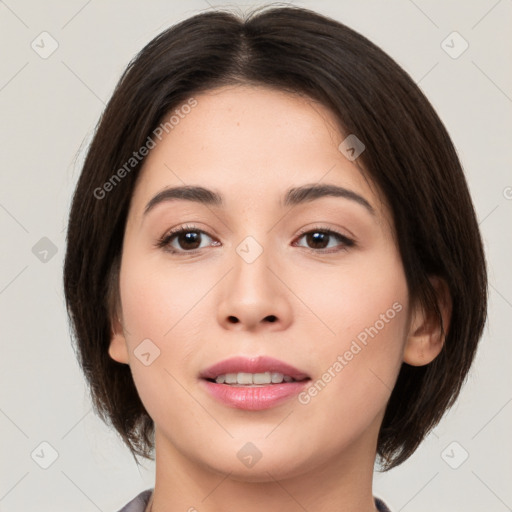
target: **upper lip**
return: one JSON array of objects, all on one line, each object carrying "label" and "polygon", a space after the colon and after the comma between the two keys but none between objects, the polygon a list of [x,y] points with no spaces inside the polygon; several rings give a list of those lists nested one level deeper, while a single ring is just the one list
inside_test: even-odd
[{"label": "upper lip", "polygon": [[207,379],[214,379],[220,375],[243,372],[252,373],[277,372],[291,377],[296,380],[302,380],[310,377],[306,373],[284,362],[271,357],[263,356],[258,356],[249,358],[247,357],[237,356],[221,361],[200,372],[200,378]]}]

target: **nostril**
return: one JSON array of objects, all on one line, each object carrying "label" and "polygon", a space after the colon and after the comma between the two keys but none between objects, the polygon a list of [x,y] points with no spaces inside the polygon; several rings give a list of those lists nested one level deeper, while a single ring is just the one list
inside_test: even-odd
[{"label": "nostril", "polygon": [[229,322],[234,323],[238,323],[238,319],[237,318],[233,316],[229,316],[228,318]]},{"label": "nostril", "polygon": [[268,319],[268,321],[273,323],[273,321],[274,323],[277,319],[275,315],[270,315],[265,318]]}]

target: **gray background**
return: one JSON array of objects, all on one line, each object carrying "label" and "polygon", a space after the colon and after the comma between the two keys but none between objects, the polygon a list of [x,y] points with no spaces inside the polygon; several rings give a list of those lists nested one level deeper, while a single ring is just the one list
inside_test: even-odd
[{"label": "gray background", "polygon": [[[9,1],[0,2],[0,113],[1,123],[0,222],[2,241],[0,270],[1,351],[0,422],[0,511],[115,511],[143,489],[153,486],[154,466],[148,462],[141,470],[116,435],[95,417],[71,346],[63,299],[61,274],[65,245],[65,227],[71,196],[92,131],[122,71],[135,53],[167,26],[210,6],[204,1]],[[448,128],[462,161],[478,215],[488,257],[490,284],[490,316],[474,367],[458,402],[410,460],[390,473],[375,476],[375,494],[385,499],[394,512],[512,511],[512,443],[509,431],[512,423],[512,393],[510,323],[512,312],[511,251],[512,185],[511,165],[512,85],[512,0],[445,1],[437,0],[293,1],[331,16],[361,32],[388,52],[419,84]],[[451,32],[456,31],[470,44],[465,53],[453,58],[464,46]],[[53,39],[59,47],[47,57]],[[244,8],[258,3],[228,3]],[[51,448],[41,442],[49,443],[58,456],[53,462]]]}]

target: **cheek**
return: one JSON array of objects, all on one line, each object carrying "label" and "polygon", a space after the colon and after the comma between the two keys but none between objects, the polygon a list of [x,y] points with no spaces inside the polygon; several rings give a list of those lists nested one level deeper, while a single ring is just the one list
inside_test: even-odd
[{"label": "cheek", "polygon": [[[198,272],[193,270],[193,266],[177,271],[164,263],[152,261],[145,255],[138,255],[134,252],[123,260],[120,277],[120,288],[126,337],[129,353],[132,374],[141,399],[151,416],[156,419],[160,409],[171,410],[171,403],[169,407],[159,404],[173,397],[174,409],[180,410],[180,403],[185,408],[190,402],[190,398],[180,384],[188,385],[184,369],[197,352],[196,340],[204,339],[204,333],[200,329],[202,324],[195,319],[198,314],[202,314],[201,306],[207,303],[205,296],[215,283],[215,276],[211,275],[198,276]],[[149,353],[147,367],[140,359],[142,353]]]},{"label": "cheek", "polygon": [[[156,343],[168,340],[185,323],[189,320],[187,315],[191,313],[194,307],[204,296],[213,283],[212,277],[198,278],[197,272],[190,272],[184,269],[174,271],[160,263],[151,264],[151,260],[140,258],[139,262],[131,264],[128,260],[121,272],[121,292],[123,311],[127,324],[127,328],[132,336],[154,339]],[[207,283],[212,280],[212,284]]]},{"label": "cheek", "polygon": [[[324,396],[319,402],[326,400],[336,404],[332,412],[345,403],[355,410],[360,407],[367,408],[370,401],[375,405],[373,413],[385,404],[392,390],[402,362],[402,355],[406,337],[408,310],[408,289],[401,261],[392,252],[386,257],[380,257],[378,262],[369,258],[360,264],[341,269],[335,274],[331,272],[323,279],[317,274],[303,279],[300,292],[308,299],[307,304],[315,314],[309,316],[307,322],[311,338],[319,341],[306,347],[309,360],[316,361],[318,385],[311,393]],[[309,400],[306,396],[304,402]]]},{"label": "cheek", "polygon": [[327,343],[352,339],[372,326],[376,325],[378,331],[399,333],[404,329],[405,312],[408,301],[408,291],[404,273],[400,261],[395,258],[381,258],[376,261],[372,258],[362,258],[357,263],[341,266],[333,272],[332,267],[318,270],[313,273],[304,272],[294,286],[294,291],[307,307],[310,314],[307,321],[311,326],[316,325],[316,329]]},{"label": "cheek", "polygon": [[[182,272],[170,272],[169,268],[165,268],[140,255],[125,259],[121,268],[120,287],[127,343],[130,355],[130,366],[135,385],[142,402],[157,425],[173,425],[173,435],[180,435],[182,424],[184,429],[181,435],[186,435],[186,427],[201,420],[201,411],[191,407],[192,400],[186,390],[188,384],[183,377],[183,371],[194,352],[191,340],[197,339],[197,334],[191,326],[189,314],[194,312],[193,307],[205,292],[200,290],[208,285],[203,280],[203,286],[196,286],[190,279],[194,277]],[[145,365],[141,354],[145,352],[150,354]],[[183,411],[187,411],[187,421],[179,420]],[[145,346],[144,352],[139,348]]]}]

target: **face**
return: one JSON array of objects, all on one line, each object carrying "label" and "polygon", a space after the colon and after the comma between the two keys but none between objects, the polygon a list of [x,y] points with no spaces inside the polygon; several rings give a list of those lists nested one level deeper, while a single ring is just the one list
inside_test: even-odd
[{"label": "face", "polygon": [[[155,145],[146,159],[133,194],[125,232],[120,275],[121,327],[112,338],[109,353],[115,360],[129,364],[142,401],[156,425],[157,456],[180,457],[239,479],[265,480],[269,473],[282,478],[304,473],[327,462],[362,456],[374,457],[379,426],[403,358],[408,335],[410,312],[407,286],[389,212],[377,190],[364,179],[358,166],[337,148],[347,135],[340,132],[330,111],[311,100],[263,87],[236,86],[220,88],[194,97],[196,102]],[[262,366],[250,366],[261,357],[273,358],[298,370],[307,380],[242,388],[239,384],[214,384],[201,377],[209,367],[232,357],[245,357],[247,365],[237,362],[240,373],[279,373],[280,366],[262,359]],[[147,208],[152,199],[167,189],[186,186],[202,187],[220,196],[219,203],[161,195]],[[328,185],[339,192],[294,194],[290,189]],[[247,456],[262,456],[252,468]],[[237,373],[233,366],[212,373]]]}]

